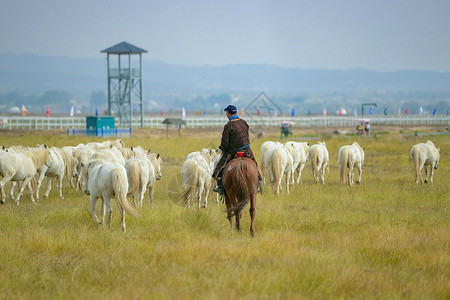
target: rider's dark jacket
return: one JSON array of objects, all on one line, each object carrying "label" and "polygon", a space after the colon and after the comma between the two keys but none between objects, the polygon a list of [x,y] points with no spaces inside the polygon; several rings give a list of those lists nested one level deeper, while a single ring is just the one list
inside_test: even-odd
[{"label": "rider's dark jacket", "polygon": [[236,117],[228,121],[223,130],[221,142],[219,149],[222,150],[222,157],[219,161],[213,173],[213,177],[217,178],[219,172],[227,161],[233,159],[237,152],[244,152],[244,156],[250,158],[256,162],[252,151],[250,147],[249,133],[248,132],[249,127],[245,120]]}]

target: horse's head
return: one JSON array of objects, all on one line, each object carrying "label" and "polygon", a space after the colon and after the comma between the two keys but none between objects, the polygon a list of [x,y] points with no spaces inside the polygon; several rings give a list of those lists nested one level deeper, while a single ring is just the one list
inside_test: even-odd
[{"label": "horse's head", "polygon": [[159,153],[155,154],[153,153],[147,156],[155,169],[156,173],[156,179],[159,180],[162,178],[161,170],[161,166],[163,162],[161,158]]},{"label": "horse's head", "polygon": [[435,164],[434,169],[438,169],[440,156],[440,148],[441,147],[437,148],[437,151]]}]

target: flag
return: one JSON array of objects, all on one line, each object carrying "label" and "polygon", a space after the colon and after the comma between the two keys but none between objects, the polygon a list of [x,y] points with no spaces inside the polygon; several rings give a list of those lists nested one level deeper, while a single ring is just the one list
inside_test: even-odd
[{"label": "flag", "polygon": [[408,108],[406,108],[405,111],[405,115],[408,115]]},{"label": "flag", "polygon": [[47,108],[46,117],[49,117],[50,113],[50,109],[48,105]]},{"label": "flag", "polygon": [[258,107],[257,112],[257,116],[260,116],[260,109]]},{"label": "flag", "polygon": [[292,117],[296,116],[295,115],[295,108],[293,108],[291,114]]},{"label": "flag", "polygon": [[423,110],[422,106],[420,106],[419,113],[419,115],[422,115],[423,114]]},{"label": "flag", "polygon": [[72,106],[70,112],[70,116],[73,117],[74,115],[74,106]]},{"label": "flag", "polygon": [[343,109],[339,108],[339,116],[342,116],[342,110]]},{"label": "flag", "polygon": [[163,116],[163,111],[161,107],[160,111],[160,115]]},{"label": "flag", "polygon": [[241,114],[239,115],[243,116],[245,114],[244,109],[245,108],[241,108]]},{"label": "flag", "polygon": [[274,111],[274,117],[277,117],[278,113],[276,108]]},{"label": "flag", "polygon": [[387,107],[385,107],[384,112],[385,117],[387,114]]},{"label": "flag", "polygon": [[182,119],[185,119],[186,115],[185,109],[186,108],[182,107]]},{"label": "flag", "polygon": [[98,116],[98,111],[96,107],[95,112],[95,116]]},{"label": "flag", "polygon": [[325,107],[323,111],[323,115],[325,118],[327,114],[326,109]]},{"label": "flag", "polygon": [[205,114],[205,109],[203,109],[202,111],[202,115],[204,118]]},{"label": "flag", "polygon": [[27,110],[23,104],[22,106],[22,116],[26,116],[27,112]]},{"label": "flag", "polygon": [[371,116],[373,114],[373,110],[371,106],[370,108],[369,113]]},{"label": "flag", "polygon": [[400,118],[401,114],[401,109],[399,107],[398,111],[398,115]]},{"label": "flag", "polygon": [[433,111],[433,116],[437,115],[436,114],[437,109],[435,107]]},{"label": "flag", "polygon": [[310,117],[311,115],[310,109],[308,109],[308,111],[307,116]]},{"label": "flag", "polygon": [[357,116],[357,109],[358,108],[354,107],[354,113],[355,119]]}]

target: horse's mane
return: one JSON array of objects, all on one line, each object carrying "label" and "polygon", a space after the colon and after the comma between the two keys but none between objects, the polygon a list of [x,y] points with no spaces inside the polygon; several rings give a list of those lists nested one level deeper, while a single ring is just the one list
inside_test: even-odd
[{"label": "horse's mane", "polygon": [[35,167],[39,167],[43,165],[47,160],[50,153],[50,149],[45,145],[32,150],[27,150],[23,151],[24,154],[32,160]]}]

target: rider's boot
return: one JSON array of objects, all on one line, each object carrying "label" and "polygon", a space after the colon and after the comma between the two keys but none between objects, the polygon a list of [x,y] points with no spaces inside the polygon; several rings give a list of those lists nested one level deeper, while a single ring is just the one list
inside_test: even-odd
[{"label": "rider's boot", "polygon": [[212,190],[220,195],[224,194],[223,193],[223,188],[222,177],[218,177],[217,180],[217,184],[215,188]]}]

